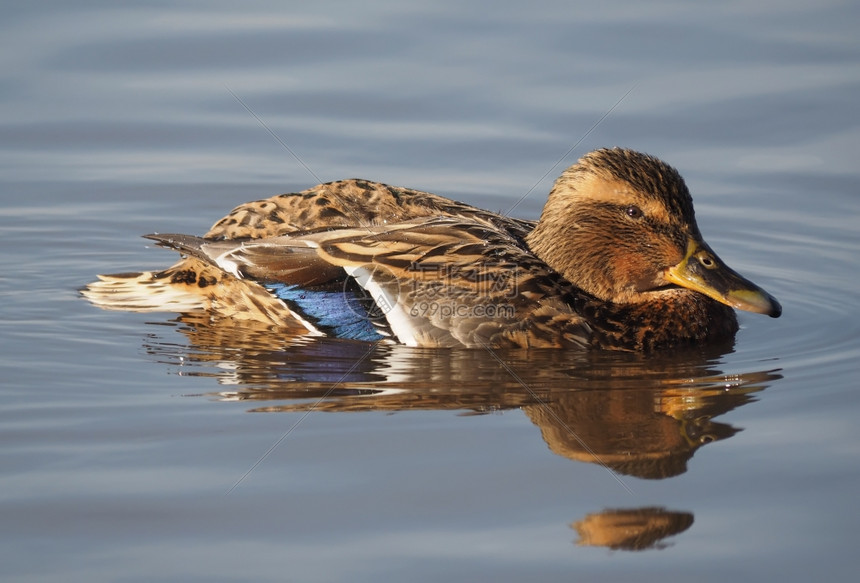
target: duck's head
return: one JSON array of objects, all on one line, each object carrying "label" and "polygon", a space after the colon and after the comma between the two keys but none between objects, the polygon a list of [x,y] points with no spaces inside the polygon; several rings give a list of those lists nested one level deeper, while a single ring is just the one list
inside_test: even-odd
[{"label": "duck's head", "polygon": [[626,149],[615,148],[592,151],[565,171],[554,185],[537,226],[528,237],[529,246],[541,259],[575,285],[605,301],[622,304],[647,302],[669,291],[684,287],[738,309],[779,317],[782,307],[771,295],[725,265],[704,241],[697,226],[691,197],[683,179],[675,169],[653,157]]}]

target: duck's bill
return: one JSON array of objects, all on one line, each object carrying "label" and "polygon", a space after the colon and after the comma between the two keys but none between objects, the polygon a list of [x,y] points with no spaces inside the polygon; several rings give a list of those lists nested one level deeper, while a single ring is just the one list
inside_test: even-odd
[{"label": "duck's bill", "polygon": [[781,316],[782,308],[778,301],[764,290],[726,266],[705,243],[691,239],[688,243],[686,255],[680,263],[667,269],[665,276],[667,280],[675,284],[698,292],[737,309],[768,315],[775,318]]}]

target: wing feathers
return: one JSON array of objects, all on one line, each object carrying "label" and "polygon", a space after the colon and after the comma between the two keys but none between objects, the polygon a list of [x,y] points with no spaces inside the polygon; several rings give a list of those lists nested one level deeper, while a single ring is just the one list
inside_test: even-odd
[{"label": "wing feathers", "polygon": [[[586,343],[591,330],[570,304],[557,298],[576,292],[572,286],[551,271],[512,235],[481,221],[447,217],[422,219],[372,227],[306,231],[270,238],[240,240],[217,240],[171,234],[146,237],[241,279],[257,284],[285,303],[307,329],[363,340],[376,340],[393,335],[402,343],[415,346],[555,346]],[[349,295],[359,288],[367,296],[362,299]]]}]

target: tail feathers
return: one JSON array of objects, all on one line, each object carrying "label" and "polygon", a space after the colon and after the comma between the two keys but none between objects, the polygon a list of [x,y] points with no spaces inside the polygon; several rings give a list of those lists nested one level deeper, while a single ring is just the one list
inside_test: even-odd
[{"label": "tail feathers", "polygon": [[194,257],[187,257],[165,271],[99,275],[99,280],[84,287],[80,293],[93,304],[103,309],[142,312],[170,312],[187,313],[205,311],[213,318],[228,318],[238,321],[252,321],[281,328],[307,331],[307,326],[297,319],[285,303],[262,286],[252,281],[238,279],[214,266]]},{"label": "tail feathers", "polygon": [[164,277],[164,272],[142,272],[105,275],[98,275],[99,280],[89,284],[81,290],[81,294],[95,305],[103,309],[142,312],[188,312],[207,309],[209,302],[206,297],[189,286],[172,284],[170,277]]}]

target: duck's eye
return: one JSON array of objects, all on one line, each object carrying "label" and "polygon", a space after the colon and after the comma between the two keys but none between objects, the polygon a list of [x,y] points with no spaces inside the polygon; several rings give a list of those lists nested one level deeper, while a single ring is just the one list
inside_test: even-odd
[{"label": "duck's eye", "polygon": [[718,266],[716,262],[711,255],[706,252],[702,251],[696,256],[701,265],[708,269],[716,269]]},{"label": "duck's eye", "polygon": [[642,218],[643,214],[642,210],[638,206],[634,205],[629,205],[631,206],[626,207],[625,211],[627,216],[634,219],[638,219]]}]

